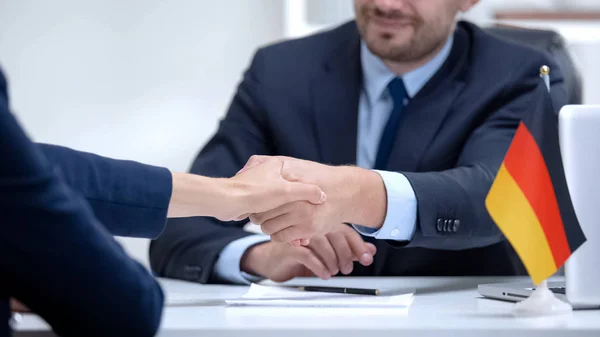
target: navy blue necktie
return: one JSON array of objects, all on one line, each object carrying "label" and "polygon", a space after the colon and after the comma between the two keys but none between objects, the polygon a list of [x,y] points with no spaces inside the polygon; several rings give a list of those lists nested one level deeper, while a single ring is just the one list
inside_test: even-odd
[{"label": "navy blue necktie", "polygon": [[384,170],[386,168],[391,152],[396,140],[397,131],[400,123],[402,112],[405,106],[404,102],[407,98],[407,93],[405,87],[401,78],[394,78],[388,85],[389,93],[393,101],[393,108],[388,120],[382,133],[375,162],[374,169]]}]

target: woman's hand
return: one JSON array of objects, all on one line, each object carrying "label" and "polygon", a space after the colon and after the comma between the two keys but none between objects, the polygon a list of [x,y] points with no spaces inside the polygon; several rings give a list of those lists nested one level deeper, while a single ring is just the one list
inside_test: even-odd
[{"label": "woman's hand", "polygon": [[254,213],[261,213],[275,209],[285,204],[292,203],[298,201],[306,201],[312,204],[318,205],[324,203],[326,199],[326,194],[316,185],[288,181],[282,177],[283,161],[273,160],[255,166],[241,173],[230,179],[233,184],[234,198],[233,206],[235,217],[231,218],[240,220],[245,218]]},{"label": "woman's hand", "polygon": [[292,182],[282,178],[283,160],[270,160],[251,167],[231,178],[211,178],[185,173],[173,173],[173,190],[168,215],[170,217],[211,216],[223,221],[240,220],[247,218],[250,214],[266,212],[288,203],[299,201],[306,201],[313,204],[322,204],[326,199],[325,193],[316,185],[298,182]]}]

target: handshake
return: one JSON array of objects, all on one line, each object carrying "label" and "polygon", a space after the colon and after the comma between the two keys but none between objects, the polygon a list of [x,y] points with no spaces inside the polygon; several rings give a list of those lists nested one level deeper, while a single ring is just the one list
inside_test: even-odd
[{"label": "handshake", "polygon": [[173,191],[169,208],[169,217],[211,216],[223,221],[250,219],[254,223],[261,226],[262,232],[270,236],[271,241],[251,247],[244,254],[240,262],[242,271],[280,281],[299,276],[315,275],[325,279],[338,273],[349,274],[353,268],[353,262],[357,261],[366,266],[371,264],[376,250],[374,245],[364,242],[359,234],[349,224],[359,225],[377,230],[383,225],[387,210],[387,195],[383,181],[377,172],[350,166],[329,166],[309,161],[285,157],[253,156],[235,176],[230,178],[212,178],[182,173],[173,173]]},{"label": "handshake", "polygon": [[384,221],[386,209],[386,196],[383,182],[377,173],[350,166],[335,167],[298,159],[286,157],[253,156],[233,179],[256,185],[248,188],[250,195],[248,209],[254,210],[237,216],[235,220],[241,220],[249,217],[252,222],[261,226],[262,231],[269,236],[273,242],[289,243],[295,246],[308,245],[311,238],[329,233],[336,230],[340,224],[350,223],[378,229]]},{"label": "handshake", "polygon": [[352,224],[379,229],[383,224],[387,209],[387,197],[384,183],[377,172],[350,166],[329,166],[309,161],[285,157],[253,156],[235,176],[227,179],[218,179],[186,174],[173,173],[173,192],[169,213],[169,217],[212,216],[224,221],[249,219],[254,223],[261,226],[262,231],[271,237],[271,242],[255,245],[246,251],[240,263],[242,271],[280,281],[299,276],[315,275],[325,279],[338,273],[349,274],[353,268],[353,262],[357,261],[366,266],[371,264],[376,250],[374,245],[364,242],[358,232],[347,224]]},{"label": "handshake", "polygon": [[377,248],[371,243],[365,243],[361,237],[347,222],[377,228],[384,222],[387,201],[383,182],[377,173],[354,167],[334,167],[308,161],[285,157],[253,156],[234,178],[261,185],[263,189],[256,187],[248,188],[255,191],[248,207],[254,211],[240,215],[237,220],[249,217],[252,222],[261,226],[262,232],[271,236],[271,242],[257,245],[248,249],[242,258],[240,265],[242,271],[280,282],[299,276],[317,276],[325,280],[340,272],[347,275],[352,272],[355,260],[365,266],[371,265]]}]

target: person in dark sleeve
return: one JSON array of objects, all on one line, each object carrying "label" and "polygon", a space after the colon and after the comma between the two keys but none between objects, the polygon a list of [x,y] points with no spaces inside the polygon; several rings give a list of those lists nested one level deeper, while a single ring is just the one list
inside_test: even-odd
[{"label": "person in dark sleeve", "polygon": [[284,203],[300,199],[320,204],[326,196],[317,186],[285,181],[280,174],[284,163],[266,165],[230,179],[219,179],[171,172],[165,168],[144,165],[136,162],[110,159],[61,147],[31,142],[9,110],[6,80],[0,70],[0,316],[5,321],[0,324],[0,337],[9,336],[10,300],[14,299],[45,319],[57,334],[63,336],[153,336],[159,327],[163,305],[163,294],[157,282],[146,269],[128,256],[111,235],[157,238],[163,230],[167,217],[214,216],[222,220],[232,220],[245,214],[272,209]]}]

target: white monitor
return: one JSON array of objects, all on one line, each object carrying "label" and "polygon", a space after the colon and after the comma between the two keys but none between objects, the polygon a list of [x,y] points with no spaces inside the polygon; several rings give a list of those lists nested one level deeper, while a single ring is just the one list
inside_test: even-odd
[{"label": "white monitor", "polygon": [[600,105],[570,105],[562,108],[559,115],[559,139],[567,183],[577,218],[588,240],[579,249],[575,251],[565,265],[566,294],[569,301],[584,306],[600,305]]}]

